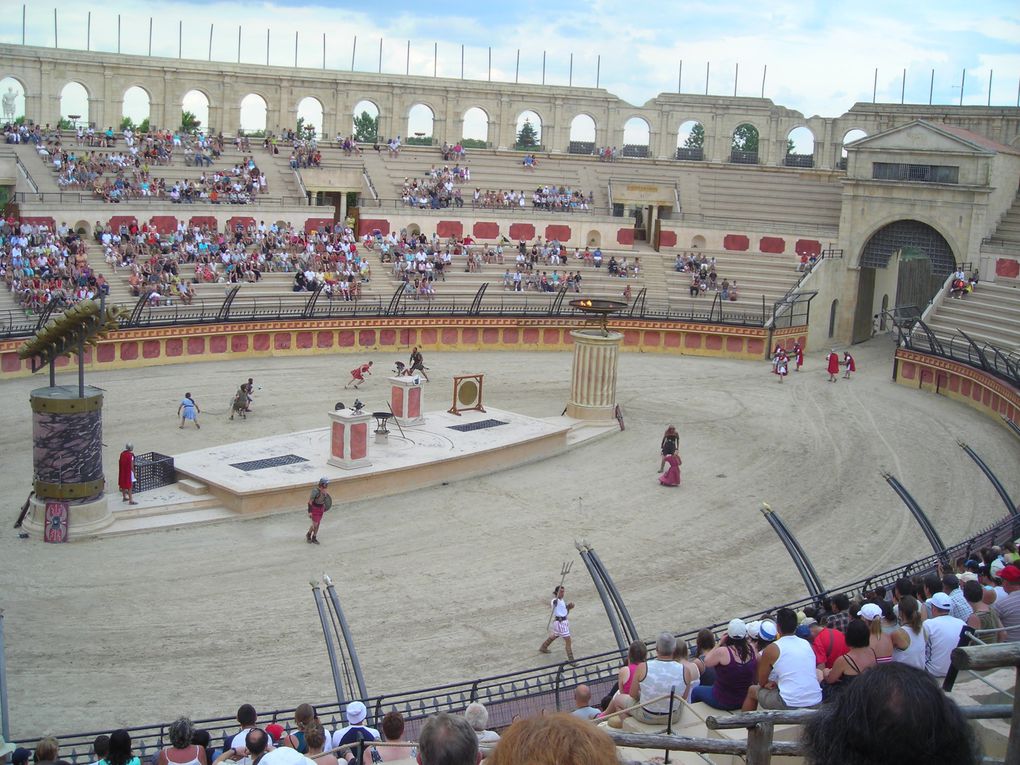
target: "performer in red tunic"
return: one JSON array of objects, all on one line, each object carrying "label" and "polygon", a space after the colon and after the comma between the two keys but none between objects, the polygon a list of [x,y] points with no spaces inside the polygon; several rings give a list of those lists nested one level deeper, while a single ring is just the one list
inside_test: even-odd
[{"label": "performer in red tunic", "polygon": [[843,363],[845,368],[844,379],[850,379],[851,373],[856,371],[856,365],[853,356],[848,352],[844,352],[844,356]]},{"label": "performer in red tunic", "polygon": [[133,499],[133,483],[135,482],[133,444],[127,443],[124,450],[120,453],[118,483],[119,487],[122,492],[122,500],[133,505],[138,504]]},{"label": "performer in red tunic", "polygon": [[365,380],[365,376],[371,374],[371,369],[373,362],[370,361],[350,371],[352,378],[345,386],[345,390],[353,384],[355,390]]},{"label": "performer in red tunic", "polygon": [[793,347],[793,351],[795,358],[796,362],[795,371],[799,372],[801,367],[803,364],[804,355],[803,354],[803,349],[799,342],[795,342]]},{"label": "performer in red tunic", "polygon": [[788,371],[789,358],[785,351],[781,351],[777,357],[775,371],[779,378],[779,382],[783,383]]},{"label": "performer in red tunic", "polygon": [[839,357],[833,348],[827,358],[827,369],[829,376],[829,381],[836,382],[840,364]]}]

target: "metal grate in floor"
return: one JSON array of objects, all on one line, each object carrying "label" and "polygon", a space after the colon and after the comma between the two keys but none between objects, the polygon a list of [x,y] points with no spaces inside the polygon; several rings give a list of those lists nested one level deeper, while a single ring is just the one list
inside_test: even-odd
[{"label": "metal grate in floor", "polygon": [[276,467],[308,461],[307,459],[293,454],[289,454],[280,456],[237,463],[231,463],[230,466],[243,471],[248,472]]},{"label": "metal grate in floor", "polygon": [[470,423],[466,423],[461,425],[447,426],[451,429],[461,432],[466,432],[490,428],[508,424],[508,422],[491,419]]}]

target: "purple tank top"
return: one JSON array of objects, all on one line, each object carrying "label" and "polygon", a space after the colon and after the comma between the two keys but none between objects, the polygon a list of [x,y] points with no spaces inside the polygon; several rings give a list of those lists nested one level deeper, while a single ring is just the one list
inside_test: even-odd
[{"label": "purple tank top", "polygon": [[713,693],[718,704],[727,708],[739,708],[745,699],[749,686],[756,682],[757,668],[757,656],[752,653],[751,659],[743,664],[738,663],[738,656],[732,647],[728,647],[730,662],[725,665],[719,664],[715,666],[716,678]]}]

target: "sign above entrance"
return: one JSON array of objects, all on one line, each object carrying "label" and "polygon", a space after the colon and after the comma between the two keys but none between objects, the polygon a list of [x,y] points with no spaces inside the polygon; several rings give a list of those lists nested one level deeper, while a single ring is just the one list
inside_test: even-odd
[{"label": "sign above entrance", "polygon": [[622,183],[613,181],[612,188],[612,195],[614,203],[630,203],[646,205],[672,206],[676,200],[673,185],[644,182]]}]

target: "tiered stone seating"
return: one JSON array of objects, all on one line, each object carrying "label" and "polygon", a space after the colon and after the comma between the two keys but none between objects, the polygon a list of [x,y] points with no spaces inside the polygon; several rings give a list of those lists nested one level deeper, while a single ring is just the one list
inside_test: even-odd
[{"label": "tiered stone seating", "polygon": [[[697,251],[709,258],[716,257],[718,284],[724,279],[737,282],[739,295],[738,301],[727,301],[728,311],[760,312],[762,296],[765,296],[766,309],[770,311],[773,303],[781,299],[797,282],[801,274],[797,269],[799,259],[792,255],[776,255],[761,253],[735,253],[727,251]],[[713,298],[712,291],[701,297],[691,297],[689,290],[692,275],[687,272],[675,272],[674,267],[675,254],[659,254],[658,258],[664,270],[664,279],[670,305],[680,310],[707,311]]]},{"label": "tiered stone seating", "polygon": [[1014,254],[1020,246],[1020,194],[1018,194],[1010,208],[1000,221],[990,239],[993,245],[1012,247]]},{"label": "tiered stone seating", "polygon": [[737,170],[718,168],[711,168],[694,173],[696,188],[693,195],[689,192],[682,195],[681,203],[685,208],[688,201],[696,199],[700,214],[705,216],[749,220],[791,222],[799,225],[830,226],[835,230],[839,223],[842,187],[838,182],[825,180],[816,173],[799,174],[787,171]]},{"label": "tiered stone seating", "polygon": [[926,323],[940,338],[947,340],[957,334],[956,330],[961,329],[977,342],[986,342],[1008,351],[1020,351],[1020,287],[981,282],[971,294],[961,299],[945,298],[929,317]]}]

